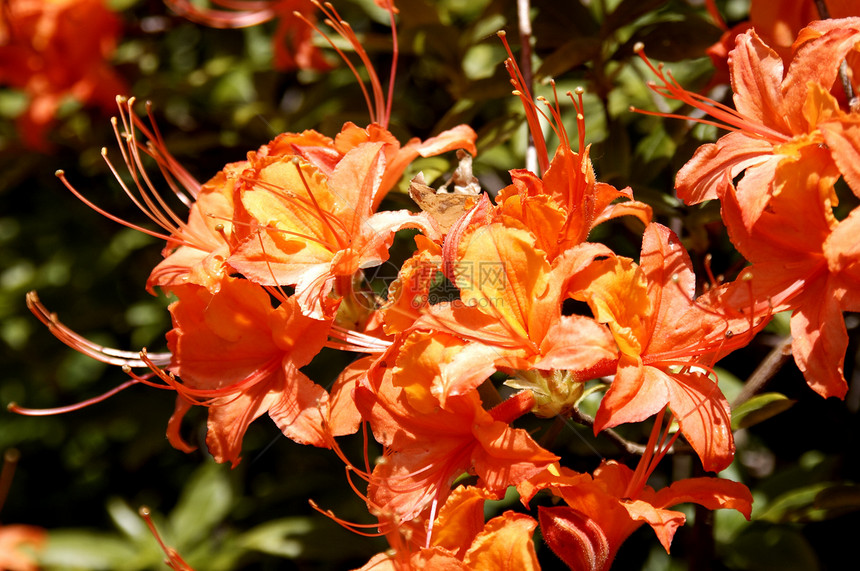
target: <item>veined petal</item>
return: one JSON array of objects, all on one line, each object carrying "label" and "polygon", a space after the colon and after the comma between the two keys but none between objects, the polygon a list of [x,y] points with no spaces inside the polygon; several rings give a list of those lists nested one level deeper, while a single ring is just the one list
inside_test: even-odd
[{"label": "veined petal", "polygon": [[646,276],[640,267],[628,258],[614,256],[593,263],[577,275],[576,280],[578,284],[588,284],[582,291],[574,293],[574,297],[588,302],[597,321],[608,324],[622,353],[626,355],[638,357],[650,339],[649,325],[653,309],[648,296]]},{"label": "veined petal", "polygon": [[[504,224],[510,227],[516,226],[534,233],[536,246],[546,253],[549,260],[553,260],[560,252],[560,238],[565,222],[565,212],[552,197],[544,194],[532,195],[527,194],[522,187],[523,176],[514,177],[514,184],[502,189],[496,197],[497,207],[497,215],[501,216]],[[537,182],[541,180],[529,173]],[[518,185],[523,192],[516,192]]]},{"label": "veined petal", "polygon": [[514,429],[504,422],[493,421],[479,413],[472,429],[475,438],[480,445],[475,451],[472,458],[476,472],[481,478],[484,486],[494,493],[503,493],[508,486],[514,485],[535,475],[549,465],[559,460],[559,457],[543,448],[523,429]]},{"label": "veined petal", "polygon": [[332,194],[324,177],[315,167],[303,162],[295,162],[286,157],[262,159],[257,177],[242,194],[242,203],[249,215],[258,222],[262,232],[250,232],[227,262],[249,279],[263,285],[295,285],[306,267],[329,263],[340,248],[342,238],[337,231],[336,216],[341,212],[336,208],[337,197]]},{"label": "veined petal", "polygon": [[540,569],[532,538],[537,522],[528,515],[507,511],[501,515],[491,519],[474,539],[464,558],[467,568],[476,571],[536,571]]},{"label": "veined petal", "polygon": [[792,157],[786,157],[780,154],[769,154],[761,157],[761,161],[754,165],[749,166],[744,172],[742,178],[738,183],[736,192],[742,216],[743,223],[747,229],[751,229],[757,222],[778,190],[779,184],[777,180],[779,167],[796,159]]},{"label": "veined petal", "polygon": [[699,147],[692,158],[677,173],[675,183],[678,195],[686,204],[691,205],[718,198],[726,185],[731,185],[731,180],[746,169],[766,161],[768,155],[773,152],[773,143],[741,132],[734,132],[721,137],[717,143],[703,145]]},{"label": "veined petal", "polygon": [[666,227],[653,222],[645,230],[643,235],[639,266],[644,273],[648,283],[647,288],[651,306],[651,337],[663,335],[663,327],[669,327],[674,318],[681,315],[690,309],[695,293],[696,282],[690,258],[676,234]]},{"label": "veined petal", "polygon": [[405,210],[385,211],[375,213],[368,218],[364,220],[356,235],[355,243],[353,247],[358,250],[360,267],[365,268],[377,265],[388,259],[389,255],[388,251],[394,239],[394,235],[397,231],[408,228],[420,230],[423,235],[431,240],[442,240],[436,227],[426,212],[415,213]]},{"label": "veined petal", "polygon": [[631,358],[625,355],[619,361],[617,372],[595,415],[594,430],[596,434],[604,429],[627,423],[642,421],[662,410],[669,401],[670,392],[663,374],[653,367],[644,366],[640,360]]},{"label": "veined petal", "polygon": [[828,265],[829,271],[834,274],[840,274],[860,284],[860,242],[857,238],[860,234],[860,209],[855,208],[849,215],[836,226],[824,242],[823,249]]},{"label": "veined petal", "polygon": [[334,202],[329,212],[337,212],[348,237],[356,236],[362,232],[362,226],[373,212],[374,199],[379,190],[385,168],[385,156],[382,152],[383,142],[367,142],[359,145],[349,150],[340,160],[328,179],[328,187],[333,197]]},{"label": "veined petal", "polygon": [[453,491],[439,511],[433,525],[432,542],[433,547],[441,547],[461,558],[465,555],[472,541],[484,528],[484,502],[490,495],[480,488],[469,486],[458,486]]},{"label": "veined petal", "polygon": [[[730,52],[729,61],[735,105],[739,115],[754,124],[764,126],[781,133],[788,134],[792,132],[787,121],[791,120],[786,114],[799,112],[800,106],[794,107],[789,103],[782,103],[783,93],[781,88],[784,74],[783,62],[779,55],[762,42],[755,31],[751,30],[737,37],[735,49]],[[794,132],[805,132],[802,127]]]},{"label": "veined petal", "polygon": [[325,389],[300,372],[294,363],[287,360],[284,364],[286,382],[283,390],[278,392],[277,397],[268,407],[268,414],[285,436],[297,443],[322,447],[328,447],[328,441],[326,437],[329,397]]},{"label": "veined petal", "polygon": [[806,102],[810,83],[817,84],[828,90],[832,87],[838,75],[840,65],[848,53],[855,49],[860,37],[860,17],[823,20],[813,22],[799,34],[798,39],[793,46],[794,56],[788,68],[782,88],[785,105],[786,120],[790,122],[796,133],[804,132],[811,126],[805,125],[805,117],[799,112]]},{"label": "veined petal", "polygon": [[725,479],[708,477],[683,479],[675,482],[668,487],[657,491],[653,498],[652,502],[655,506],[664,507],[671,507],[683,503],[695,503],[703,506],[710,510],[723,509],[734,509],[740,512],[748,521],[750,519],[753,499],[749,489],[741,483]]},{"label": "veined petal", "polygon": [[357,360],[348,365],[339,375],[330,391],[329,410],[329,417],[327,421],[327,427],[333,437],[355,433],[359,429],[362,419],[355,403],[353,392],[358,384],[366,375],[375,358],[374,356],[368,356]]},{"label": "veined petal", "polygon": [[549,328],[540,345],[540,358],[534,366],[541,369],[556,369],[578,371],[590,368],[602,361],[614,360],[617,356],[617,346],[611,333],[608,328],[587,317],[573,315],[559,317]]},{"label": "veined petal", "polygon": [[279,399],[279,395],[285,388],[284,371],[275,371],[268,377],[267,382],[257,384],[239,393],[212,403],[209,409],[207,428],[206,444],[215,461],[221,463],[230,461],[234,468],[240,461],[243,438],[251,422],[267,412]]},{"label": "veined petal", "polygon": [[486,226],[479,226],[461,242],[454,268],[455,283],[460,290],[462,302],[467,305],[474,305],[487,314],[502,320],[515,337],[529,339],[531,305],[547,291],[550,266],[543,252],[535,248],[533,237],[525,230],[507,228],[497,223]]},{"label": "veined petal", "polygon": [[793,314],[790,322],[792,337],[792,351],[795,361],[812,389],[825,398],[830,397],[844,398],[848,388],[844,375],[843,363],[848,344],[848,336],[842,314],[841,300],[843,293],[833,287],[832,278],[821,277],[813,282],[806,283],[803,294],[804,301]]},{"label": "veined petal", "polygon": [[680,512],[658,508],[650,503],[640,500],[630,500],[620,504],[627,510],[631,520],[647,523],[651,526],[664,549],[669,552],[673,537],[678,528],[686,522],[686,516]]},{"label": "veined petal", "polygon": [[644,225],[648,225],[651,221],[652,217],[652,209],[650,205],[634,200],[630,200],[608,205],[595,217],[592,228],[611,219],[618,218],[624,216],[631,216],[640,220]]},{"label": "veined petal", "polygon": [[680,426],[681,431],[699,456],[706,471],[718,472],[726,468],[732,462],[734,455],[734,444],[731,429],[730,407],[715,381],[700,373],[665,373],[651,367],[653,375],[662,377],[669,394],[668,403]]},{"label": "veined petal", "polygon": [[860,147],[860,116],[856,113],[846,113],[841,110],[837,101],[832,95],[818,84],[810,84],[804,112],[809,116],[810,122],[817,127],[827,146],[833,159],[846,182],[856,195],[860,197]]}]

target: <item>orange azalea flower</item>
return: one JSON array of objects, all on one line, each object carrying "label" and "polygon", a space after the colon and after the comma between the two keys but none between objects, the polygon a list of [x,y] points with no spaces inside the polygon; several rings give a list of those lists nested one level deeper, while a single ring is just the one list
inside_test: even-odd
[{"label": "orange azalea flower", "polygon": [[[532,538],[537,522],[529,516],[508,511],[486,522],[484,516],[484,502],[490,496],[479,488],[460,486],[453,491],[435,519],[428,526],[432,534],[411,523],[390,526],[392,530],[387,535],[393,550],[376,555],[358,571],[405,571],[429,569],[458,571],[463,570],[490,571],[531,571],[539,569]],[[404,526],[408,532],[403,534]]]},{"label": "orange azalea flower", "polygon": [[390,115],[397,50],[393,16],[395,7],[389,2],[381,2],[391,15],[395,44],[392,69],[387,97],[366,53],[351,29],[328,4],[323,9],[336,31],[351,44],[367,69],[370,80],[370,93],[356,71],[356,77],[364,90],[372,123],[365,130],[348,122],[333,141],[315,132],[282,135],[249,157],[250,167],[244,174],[240,200],[243,208],[256,222],[247,228],[244,240],[227,262],[249,279],[264,285],[294,285],[303,310],[316,317],[327,315],[324,305],[330,293],[346,298],[351,292],[353,279],[361,269],[375,266],[385,261],[395,232],[402,228],[417,228],[434,238],[439,238],[435,223],[424,213],[414,215],[405,210],[396,212],[376,212],[384,196],[397,181],[410,162],[418,156],[432,156],[454,149],[465,149],[474,154],[476,134],[471,128],[461,125],[423,142],[415,138],[403,146],[386,130]]},{"label": "orange azalea flower", "polygon": [[743,223],[749,231],[763,213],[772,198],[789,182],[788,171],[794,176],[817,172],[838,176],[839,170],[855,194],[860,195],[860,116],[842,110],[836,100],[828,93],[837,77],[840,64],[848,53],[854,51],[860,36],[860,18],[814,22],[802,32],[787,71],[783,72],[783,60],[751,31],[740,35],[731,56],[732,81],[736,111],[685,91],[661,70],[652,67],[663,83],[654,88],[664,95],[693,105],[711,114],[724,127],[733,131],[713,144],[703,145],[677,175],[676,184],[679,197],[689,204],[720,197],[739,175],[744,174],[737,186],[737,195],[741,205]]},{"label": "orange azalea flower", "polygon": [[[504,33],[499,33],[509,55],[505,63],[517,96],[522,100],[530,131],[536,147],[542,178],[527,170],[511,170],[513,184],[501,190],[496,197],[498,215],[518,220],[536,235],[539,247],[546,252],[551,260],[570,247],[584,242],[592,228],[612,218],[629,215],[635,216],[647,225],[651,219],[651,206],[633,200],[631,188],[619,190],[608,184],[596,181],[592,163],[589,156],[590,146],[585,144],[585,128],[582,89],[578,88],[575,94],[567,93],[574,105],[577,115],[579,153],[572,151],[570,138],[561,120],[561,113],[557,99],[554,107],[541,97],[537,99],[546,105],[549,114],[543,113],[534,101],[509,48]],[[540,116],[545,118],[561,141],[551,162],[548,155],[546,142],[540,124]],[[620,197],[628,200],[616,202]]]},{"label": "orange azalea flower", "polygon": [[539,507],[539,518],[543,538],[556,554],[572,569],[584,571],[605,571],[609,569],[619,548],[629,535],[645,522],[652,527],[665,550],[669,552],[673,537],[678,527],[684,524],[686,518],[683,513],[666,509],[682,503],[693,502],[711,509],[736,509],[749,520],[753,497],[745,486],[737,482],[715,478],[696,478],[681,480],[666,488],[656,491],[645,485],[631,489],[630,485],[634,480],[634,471],[613,461],[604,461],[594,474],[580,474],[568,469],[554,465],[518,487],[524,502],[528,502],[539,490],[548,489],[556,496],[564,500],[568,507]]},{"label": "orange azalea flower", "polygon": [[236,184],[248,163],[243,161],[226,165],[220,172],[200,187],[189,210],[187,223],[176,219],[168,229],[172,230],[162,253],[165,259],[153,269],[147,282],[147,289],[151,292],[155,286],[168,290],[183,284],[195,284],[217,289],[226,274],[225,261],[237,246],[236,233],[233,226],[241,221],[234,207]]},{"label": "orange azalea flower", "polygon": [[379,358],[355,390],[355,401],[363,416],[370,424],[376,439],[385,447],[385,454],[369,477],[368,502],[406,522],[413,519],[430,505],[433,509],[430,519],[435,519],[435,512],[444,502],[455,479],[466,471],[477,475],[481,486],[494,495],[503,494],[506,487],[532,475],[558,458],[534,442],[526,431],[508,426],[512,421],[529,411],[535,403],[529,392],[523,392],[489,411],[485,410],[476,391],[449,397],[443,406],[430,390],[430,382],[440,374],[439,363],[461,348],[459,340],[416,333],[397,342]]},{"label": "orange azalea flower", "polygon": [[71,97],[82,103],[96,105],[110,110],[116,95],[126,90],[124,82],[106,62],[115,49],[121,26],[119,19],[105,7],[103,0],[5,0],[0,7],[0,83],[24,90],[30,99],[28,108],[19,119],[19,134],[28,146],[42,149],[46,147],[45,134],[64,98]]},{"label": "orange azalea flower", "polygon": [[[321,317],[327,314],[325,304],[330,292],[343,296],[349,295],[353,277],[360,269],[375,266],[385,261],[396,230],[407,227],[418,228],[426,234],[435,235],[435,226],[425,213],[416,215],[404,210],[395,212],[373,212],[373,200],[379,192],[385,165],[383,143],[369,142],[357,146],[343,156],[327,177],[319,168],[295,155],[258,156],[253,158],[251,167],[244,172],[240,198],[242,207],[259,226],[247,229],[242,242],[226,262],[249,279],[263,285],[290,285],[296,287],[296,294],[303,309],[310,315]],[[342,282],[335,288],[338,278]]]},{"label": "orange azalea flower", "polygon": [[[567,296],[566,285],[568,278],[599,256],[607,255],[609,250],[597,244],[583,244],[560,257],[551,265],[545,253],[536,247],[534,235],[522,228],[510,228],[496,222],[486,225],[474,224],[461,236],[455,227],[448,236],[457,235],[457,252],[443,255],[443,267],[447,267],[460,294],[460,300],[430,306],[411,329],[429,331],[436,336],[441,332],[461,340],[462,347],[448,359],[439,361],[441,374],[431,382],[431,389],[444,406],[448,397],[473,390],[497,370],[509,371],[516,379],[514,386],[534,391],[541,416],[552,416],[568,409],[578,397],[582,382],[577,373],[616,358],[616,345],[607,329],[590,318],[577,315],[562,315],[562,303]],[[564,379],[548,380],[554,371],[566,371]]]},{"label": "orange azalea flower", "polygon": [[[591,230],[598,225],[613,218],[630,215],[636,217],[646,225],[651,221],[651,207],[634,199],[630,187],[620,190],[608,184],[596,181],[589,155],[589,145],[581,154],[561,145],[542,178],[526,170],[514,170],[510,172],[513,183],[499,191],[495,199],[498,205],[497,216],[518,220],[535,234],[538,247],[545,251],[550,261],[573,246],[585,242]],[[615,201],[620,198],[627,199],[620,202]]]},{"label": "orange azalea flower", "polygon": [[278,308],[273,308],[269,293],[261,287],[244,280],[225,278],[216,294],[203,287],[192,285],[177,286],[173,290],[179,300],[170,306],[174,327],[167,335],[172,358],[168,374],[158,371],[160,377],[178,392],[175,412],[169,423],[168,436],[173,445],[186,452],[192,449],[179,435],[179,426],[183,417],[193,404],[202,404],[209,408],[207,443],[210,452],[218,462],[238,463],[243,437],[250,423],[264,413],[268,414],[286,436],[299,443],[328,447],[328,439],[324,431],[328,398],[327,392],[300,372],[299,368],[309,363],[325,343],[330,323],[311,319],[301,313],[294,298],[280,298]]},{"label": "orange azalea flower", "polygon": [[[174,286],[190,283],[217,289],[226,272],[223,262],[237,245],[234,224],[248,226],[249,220],[235,209],[236,184],[247,165],[247,161],[228,164],[208,182],[202,185],[181,166],[167,149],[153,120],[149,104],[146,109],[152,126],[148,127],[134,112],[135,98],[115,97],[120,113],[120,120],[112,120],[119,148],[133,184],[129,186],[108,158],[106,150],[102,152],[117,181],[130,199],[149,219],[163,229],[163,233],[121,219],[103,210],[87,198],[66,179],[63,170],[56,173],[66,187],[80,200],[97,212],[120,224],[166,241],[163,253],[165,259],[152,272],[147,282],[149,292],[156,286],[168,289]],[[154,160],[174,196],[189,209],[187,219],[173,210],[154,184],[144,165],[146,159]]]},{"label": "orange azalea flower", "polygon": [[372,206],[375,211],[384,197],[400,179],[411,162],[418,157],[430,157],[454,150],[463,149],[473,155],[477,154],[475,143],[477,135],[468,125],[459,125],[425,141],[413,137],[403,146],[382,124],[372,123],[364,129],[348,121],[333,140],[311,129],[300,134],[283,133],[259,150],[256,155],[259,159],[265,156],[298,156],[314,165],[326,176],[330,176],[338,163],[349,152],[366,143],[380,143],[385,160],[385,167],[379,189],[373,197]]},{"label": "orange azalea flower", "polygon": [[[117,180],[134,203],[167,233],[161,233],[121,220],[93,204],[58,172],[63,183],[83,202],[110,219],[166,241],[165,260],[154,269],[147,283],[149,290],[156,286],[169,289],[186,282],[215,288],[231,267],[263,285],[296,285],[304,308],[319,318],[331,312],[327,296],[339,279],[339,295],[351,293],[351,280],[358,270],[385,261],[394,232],[403,227],[416,227],[435,237],[436,227],[426,214],[413,215],[406,211],[375,213],[376,207],[413,158],[465,147],[474,153],[475,132],[463,125],[424,142],[414,139],[402,147],[385,128],[373,124],[365,130],[348,123],[334,140],[313,131],[285,133],[248,155],[248,160],[226,165],[216,176],[202,186],[169,154],[154,124],[150,130],[133,112],[134,98],[119,101],[122,130],[115,124],[117,140],[135,186],[128,187],[112,165]],[[155,160],[174,194],[189,207],[187,222],[167,205],[143,167],[146,156]]]},{"label": "orange azalea flower", "polygon": [[[720,471],[732,462],[734,451],[728,403],[717,385],[696,367],[708,369],[712,362],[748,341],[752,334],[749,317],[741,316],[732,318],[714,309],[710,309],[695,300],[695,280],[690,259],[676,235],[666,228],[655,223],[648,226],[643,237],[642,252],[639,267],[631,260],[615,256],[594,263],[574,278],[574,296],[588,302],[597,320],[608,323],[621,352],[616,374],[595,417],[594,432],[624,423],[641,421],[661,411],[667,404],[677,419],[681,430],[699,456],[706,471]],[[768,321],[760,316],[754,327],[760,329]],[[577,292],[578,284],[588,284]]]},{"label": "orange azalea flower", "polygon": [[[722,198],[722,213],[733,243],[752,265],[743,271],[742,277],[726,287],[720,294],[720,304],[761,315],[791,309],[792,354],[811,388],[824,397],[844,397],[848,388],[844,377],[843,364],[849,338],[842,316],[842,311],[860,311],[860,264],[856,238],[860,229],[860,210],[855,209],[848,217],[840,222],[833,217],[831,198],[833,177],[826,181],[827,173],[806,173],[804,167],[803,174],[786,169],[787,181],[779,195],[774,197],[756,225],[749,231],[742,223],[742,206],[734,189],[729,188]],[[803,153],[822,153],[821,148],[805,148]],[[750,295],[757,303],[754,308],[749,302]],[[803,160],[793,163],[799,171]]]}]

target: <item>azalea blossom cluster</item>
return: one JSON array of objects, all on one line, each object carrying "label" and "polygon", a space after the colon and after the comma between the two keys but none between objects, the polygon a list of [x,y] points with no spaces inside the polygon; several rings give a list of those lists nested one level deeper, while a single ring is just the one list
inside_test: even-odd
[{"label": "azalea blossom cluster", "polygon": [[[666,551],[685,516],[671,507],[691,501],[710,509],[735,509],[749,519],[753,497],[741,483],[716,477],[687,478],[655,491],[648,477],[682,437],[707,472],[722,472],[735,457],[730,408],[713,368],[722,357],[747,345],[777,312],[791,311],[792,354],[814,392],[843,398],[847,389],[842,367],[848,339],[842,312],[859,310],[858,210],[836,219],[837,183],[860,195],[860,114],[839,80],[844,61],[856,62],[860,18],[815,21],[801,31],[786,62],[751,30],[738,35],[728,59],[735,106],[730,108],[683,89],[668,72],[637,51],[655,74],[654,91],[702,109],[730,134],[701,147],[677,175],[677,194],[689,204],[718,199],[731,242],[750,264],[733,279],[697,285],[690,257],[676,232],[653,220],[651,207],[634,199],[633,191],[598,181],[585,143],[582,93],[567,94],[577,112],[578,138],[572,141],[562,124],[560,103],[533,97],[512,56],[505,62],[535,143],[540,171],[510,170],[510,183],[490,198],[470,171],[477,135],[464,124],[427,139],[400,142],[387,130],[392,102],[353,31],[330,6],[317,6],[368,68],[370,123],[363,127],[349,122],[333,137],[314,131],[281,134],[200,184],[169,154],[156,127],[136,115],[133,100],[120,99],[121,116],[113,125],[134,185],[122,187],[161,231],[134,225],[103,211],[60,172],[62,182],[92,208],[166,242],[162,261],[152,270],[146,288],[171,294],[168,353],[127,352],[101,347],[72,332],[30,294],[30,307],[62,341],[91,356],[124,367],[131,381],[176,391],[176,405],[166,431],[171,445],[186,452],[195,448],[183,438],[182,420],[195,405],[208,410],[206,445],[215,461],[238,464],[249,423],[266,414],[293,442],[332,449],[346,463],[348,476],[391,546],[361,569],[537,569],[533,532],[539,524],[544,541],[571,569],[608,570],[622,542],[643,523],[651,526]],[[577,405],[593,387],[604,392],[592,424],[595,435],[624,424],[649,422],[652,432],[635,467],[607,459],[592,473],[578,473],[516,423],[525,416],[581,418]],[[413,160],[458,151],[460,165],[445,189],[432,189],[418,176],[409,187],[416,211],[379,209]],[[632,217],[643,229],[638,261],[588,239],[596,226],[620,217]],[[366,272],[387,262],[396,231],[414,229],[415,248],[383,295],[367,287]],[[301,371],[325,348],[360,354],[327,389]],[[527,509],[538,494],[554,498],[531,515],[508,511],[485,522],[483,505],[514,487]],[[365,426],[383,451],[358,466],[340,449],[337,439]],[[188,213],[175,213],[144,168],[154,162]],[[560,142],[551,154],[541,125],[548,124]],[[251,22],[275,16],[269,5],[248,16]],[[192,16],[217,24],[218,13],[197,11]],[[379,3],[390,12],[393,30],[397,11],[390,1]],[[171,554],[171,565],[182,569],[181,557]]]},{"label": "azalea blossom cluster", "polygon": [[[48,2],[28,0],[4,0],[0,6],[0,84],[22,89],[28,98],[27,107],[18,119],[18,130],[25,144],[36,149],[45,150],[48,145],[46,137],[49,126],[54,122],[60,107],[68,97],[78,102],[112,109],[115,95],[126,91],[125,82],[105,60],[114,52],[121,30],[119,18],[105,6],[103,0],[56,0]],[[81,33],[81,30],[95,30],[95,33]]]}]

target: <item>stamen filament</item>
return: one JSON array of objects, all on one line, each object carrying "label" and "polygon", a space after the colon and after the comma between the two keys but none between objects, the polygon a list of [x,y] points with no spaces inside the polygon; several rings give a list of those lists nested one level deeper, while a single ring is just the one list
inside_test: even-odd
[{"label": "stamen filament", "polygon": [[59,407],[42,409],[34,409],[21,407],[14,402],[10,402],[7,406],[7,411],[26,416],[49,416],[63,414],[70,412],[76,411],[101,402],[140,382],[136,379],[131,379],[98,396],[80,402],[75,404]]},{"label": "stamen filament", "polygon": [[539,163],[540,171],[539,175],[546,171],[550,165],[546,144],[537,114],[539,111],[534,105],[531,91],[520,71],[506,38],[505,31],[500,31],[497,35],[502,41],[509,57],[504,64],[511,78],[511,82],[515,89],[514,94],[520,98],[523,104],[527,122],[535,145]]},{"label": "stamen filament", "polygon": [[139,510],[139,514],[144,520],[150,531],[155,538],[167,558],[165,562],[170,568],[176,571],[194,571],[174,549],[166,545],[162,539],[151,517],[150,509],[143,505]]},{"label": "stamen filament", "polygon": [[[144,368],[150,366],[138,358],[138,352],[120,350],[102,346],[91,341],[73,331],[58,320],[56,314],[49,312],[45,306],[40,302],[36,291],[30,291],[26,296],[26,302],[29,309],[49,330],[54,336],[66,345],[79,352],[107,364],[124,367]],[[166,366],[170,363],[171,353],[153,353],[151,361],[161,366]]]},{"label": "stamen filament", "polygon": [[690,105],[706,113],[717,120],[717,122],[672,114],[633,110],[651,115],[690,120],[728,130],[742,131],[750,135],[756,136],[775,144],[783,143],[791,140],[791,136],[782,133],[763,125],[753,123],[741,115],[734,109],[704,96],[685,90],[675,79],[670,71],[664,71],[662,65],[655,66],[645,54],[643,44],[639,43],[634,46],[634,51],[663,84],[659,85],[649,82],[649,88],[664,97]]}]

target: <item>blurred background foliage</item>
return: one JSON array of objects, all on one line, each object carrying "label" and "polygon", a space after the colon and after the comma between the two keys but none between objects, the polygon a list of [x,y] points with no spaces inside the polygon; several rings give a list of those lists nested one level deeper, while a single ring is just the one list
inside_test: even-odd
[{"label": "blurred background foliage", "polygon": [[[175,400],[173,394],[138,386],[79,412],[33,419],[0,412],[0,450],[18,448],[22,458],[0,520],[46,527],[52,535],[43,563],[50,569],[161,569],[163,555],[136,511],[149,505],[166,540],[196,569],[342,569],[360,566],[386,544],[352,535],[308,506],[308,497],[349,521],[369,521],[364,507],[347,486],[343,466],[332,453],[295,445],[264,419],[253,424],[245,439],[243,462],[234,470],[211,463],[204,450],[205,413],[188,415],[201,450],[188,455],[170,448],[163,434]],[[63,347],[26,309],[24,295],[32,289],[68,326],[104,346],[161,351],[170,325],[166,298],[146,295],[142,284],[160,257],[161,243],[142,234],[119,226],[87,208],[62,187],[53,172],[63,168],[71,182],[104,209],[134,223],[144,219],[122,193],[99,153],[104,146],[114,161],[121,161],[107,117],[70,99],[61,109],[47,154],[26,150],[17,139],[14,120],[27,102],[23,93],[0,87],[0,402],[39,408],[66,405],[100,394],[125,381],[125,375]],[[700,143],[719,136],[715,129],[628,112],[630,106],[668,111],[674,108],[647,90],[648,73],[631,49],[640,40],[651,58],[669,62],[677,79],[689,89],[705,89],[713,70],[704,50],[721,35],[699,2],[676,0],[532,0],[535,93],[552,97],[546,79],[555,78],[559,93],[585,87],[586,134],[599,179],[623,187],[654,207],[656,218],[682,234],[704,282],[704,254],[712,254],[714,272],[734,276],[743,263],[724,235],[717,203],[687,208],[673,196],[673,176]],[[859,389],[855,369],[858,319],[847,315],[851,339],[844,369],[852,387],[845,402],[824,401],[811,392],[791,361],[783,366],[760,396],[734,412],[738,454],[727,475],[748,484],[757,499],[752,523],[733,512],[688,512],[689,524],[678,532],[670,557],[658,546],[650,529],[640,529],[622,548],[615,568],[658,570],[704,569],[791,570],[843,569],[860,526]],[[123,20],[124,34],[112,62],[140,101],[149,99],[169,150],[201,181],[282,132],[313,128],[333,137],[345,121],[367,124],[367,111],[353,75],[330,52],[331,73],[272,71],[274,22],[242,30],[207,29],[171,14],[159,0],[111,0]],[[514,96],[502,63],[506,54],[495,32],[503,28],[517,53],[516,3],[511,0],[398,0],[400,53],[391,130],[400,139],[423,138],[462,122],[480,133],[475,171],[491,194],[509,182],[507,170],[525,167],[526,132],[520,103]],[[592,470],[603,456],[624,459],[617,447],[573,422],[557,422],[541,433],[573,469]],[[386,77],[392,50],[386,15],[369,0],[338,0],[335,7],[355,28],[382,75]],[[720,385],[731,402],[758,365],[788,335],[786,316],[778,316],[765,334],[720,364]],[[452,168],[453,157],[417,160],[385,205],[413,208],[403,188],[418,169],[438,185]],[[629,221],[603,225],[595,237],[624,255],[638,255],[641,229]],[[351,357],[331,352],[309,365],[310,377],[325,385]],[[699,475],[689,455],[667,459],[656,480]],[[730,24],[744,19],[749,6],[742,0],[717,2]],[[559,99],[568,132],[575,138],[575,112],[569,98]],[[546,570],[560,567],[553,554],[537,546]],[[641,442],[647,426],[627,428],[623,435]],[[344,448],[359,457],[361,441],[345,439]],[[489,508],[515,507],[515,498]],[[396,247],[410,247],[405,235]]]}]

